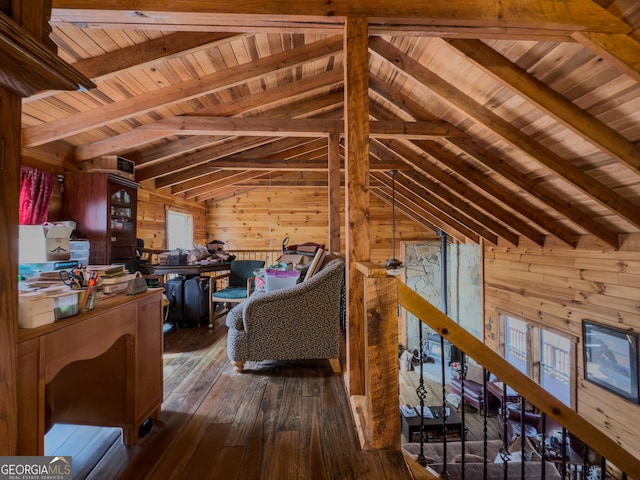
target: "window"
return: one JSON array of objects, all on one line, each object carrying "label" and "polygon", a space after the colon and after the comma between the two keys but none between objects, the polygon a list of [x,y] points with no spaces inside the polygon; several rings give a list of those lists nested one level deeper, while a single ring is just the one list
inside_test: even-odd
[{"label": "window", "polygon": [[505,321],[506,332],[505,339],[505,359],[524,374],[529,375],[527,363],[527,327],[526,323],[512,317],[506,316]]},{"label": "window", "polygon": [[192,248],[194,239],[193,234],[193,219],[192,215],[172,210],[167,210],[166,227],[166,238],[167,248],[171,250],[178,249],[186,249],[188,250]]},{"label": "window", "polygon": [[540,385],[565,404],[571,406],[571,391],[570,387],[571,367],[571,343],[569,339],[551,331],[540,329]]},{"label": "window", "polygon": [[516,368],[537,382],[546,390],[566,405],[571,406],[573,396],[571,379],[575,361],[575,347],[571,339],[556,332],[533,323],[507,315],[501,315],[501,323],[503,331],[504,358]]}]

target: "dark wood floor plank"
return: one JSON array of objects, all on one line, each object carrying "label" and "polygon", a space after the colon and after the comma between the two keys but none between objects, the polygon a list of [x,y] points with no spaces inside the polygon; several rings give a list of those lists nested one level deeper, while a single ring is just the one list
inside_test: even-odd
[{"label": "dark wood floor plank", "polygon": [[198,444],[180,478],[184,480],[203,479],[208,478],[209,474],[216,462],[229,430],[230,424],[209,424],[202,438]]},{"label": "dark wood floor plank", "polygon": [[[221,319],[213,330],[206,328],[182,328],[166,334],[164,363],[165,395],[160,419],[155,420],[151,431],[134,446],[126,447],[120,441],[100,447],[106,452],[101,458],[94,458],[92,469],[85,477],[89,480],[164,480],[170,479],[219,480],[335,480],[378,479],[410,480],[405,464],[399,462],[399,452],[361,452],[341,374],[333,374],[327,361],[293,362],[272,361],[247,363],[247,371],[241,374],[235,372],[226,355],[226,330]],[[69,445],[75,445],[76,453],[81,454],[82,432],[86,427],[79,427],[75,433],[69,433]]]},{"label": "dark wood floor plank", "polygon": [[271,457],[269,462],[267,463],[264,476],[265,480],[298,480],[298,470],[299,466],[296,460],[299,458],[300,438],[299,432],[295,431],[278,431],[275,436],[275,442],[274,449],[276,454]]},{"label": "dark wood floor plank", "polygon": [[311,419],[309,447],[308,478],[315,480],[329,480],[323,460],[323,447],[322,434],[320,424],[321,412],[314,411]]},{"label": "dark wood floor plank", "polygon": [[216,463],[209,473],[208,480],[244,480],[250,478],[246,476],[241,464],[245,452],[245,448],[240,446],[234,447],[223,447],[218,456]]},{"label": "dark wood floor plank", "polygon": [[[178,431],[174,434],[170,448],[150,478],[160,480],[168,479],[174,470],[183,468],[194,449],[196,443],[200,441],[208,425],[206,414],[195,415],[195,410],[200,410],[204,412],[210,412],[212,408],[216,406],[222,397],[230,382],[230,378],[224,375],[212,386],[203,402],[197,402],[197,409],[190,405],[184,410],[177,413],[178,416],[182,416],[185,422]],[[177,412],[163,411],[163,417],[175,417]]]},{"label": "dark wood floor plank", "polygon": [[259,480],[262,469],[262,459],[264,455],[264,432],[263,428],[264,422],[264,410],[260,409],[257,414],[253,430],[243,457],[241,462],[242,468],[242,476],[243,480]]},{"label": "dark wood floor plank", "polygon": [[257,420],[260,404],[263,398],[267,383],[265,379],[258,378],[251,382],[247,388],[244,401],[240,402],[236,405],[237,409],[237,413],[232,424],[224,446],[237,446],[248,445]]}]

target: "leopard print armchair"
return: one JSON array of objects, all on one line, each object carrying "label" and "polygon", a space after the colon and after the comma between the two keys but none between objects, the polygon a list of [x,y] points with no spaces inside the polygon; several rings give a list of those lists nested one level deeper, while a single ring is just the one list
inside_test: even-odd
[{"label": "leopard print armchair", "polygon": [[309,279],[290,287],[266,293],[255,293],[248,299],[231,309],[226,318],[226,324],[229,328],[227,349],[229,357],[238,372],[243,372],[245,361],[317,359],[329,359],[334,372],[340,372],[341,307],[344,278],[344,263],[339,257],[327,256],[323,262],[322,268]]}]

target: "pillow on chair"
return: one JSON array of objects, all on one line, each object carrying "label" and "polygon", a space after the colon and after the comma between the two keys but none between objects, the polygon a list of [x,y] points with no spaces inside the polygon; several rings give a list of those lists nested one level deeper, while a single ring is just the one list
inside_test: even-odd
[{"label": "pillow on chair", "polygon": [[482,366],[475,364],[468,364],[466,373],[465,380],[474,382],[480,384],[484,383],[483,382],[484,370]]}]

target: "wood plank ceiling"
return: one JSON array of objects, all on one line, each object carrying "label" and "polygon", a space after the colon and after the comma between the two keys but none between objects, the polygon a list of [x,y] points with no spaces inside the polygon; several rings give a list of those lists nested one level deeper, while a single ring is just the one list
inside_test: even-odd
[{"label": "wood plank ceiling", "polygon": [[627,234],[640,232],[640,2],[625,0],[510,1],[390,0],[371,7],[367,1],[320,2],[316,0],[283,0],[254,7],[242,0],[215,2],[185,0],[181,2],[53,0],[52,37],[64,59],[96,83],[95,90],[72,92],[43,92],[23,102],[23,155],[37,161],[64,163],[69,168],[82,167],[84,161],[104,155],[119,155],[136,162],[136,179],[146,186],[199,202],[213,202],[265,184],[292,188],[327,185],[328,138],[343,133],[344,76],[343,53],[344,15],[369,16],[370,168],[372,194],[390,200],[391,170],[396,170],[396,199],[399,209],[428,228],[440,228],[461,241],[496,243],[500,237],[516,245],[521,236],[541,245],[548,234],[576,247],[581,235],[591,234],[608,246],[620,247]]}]

